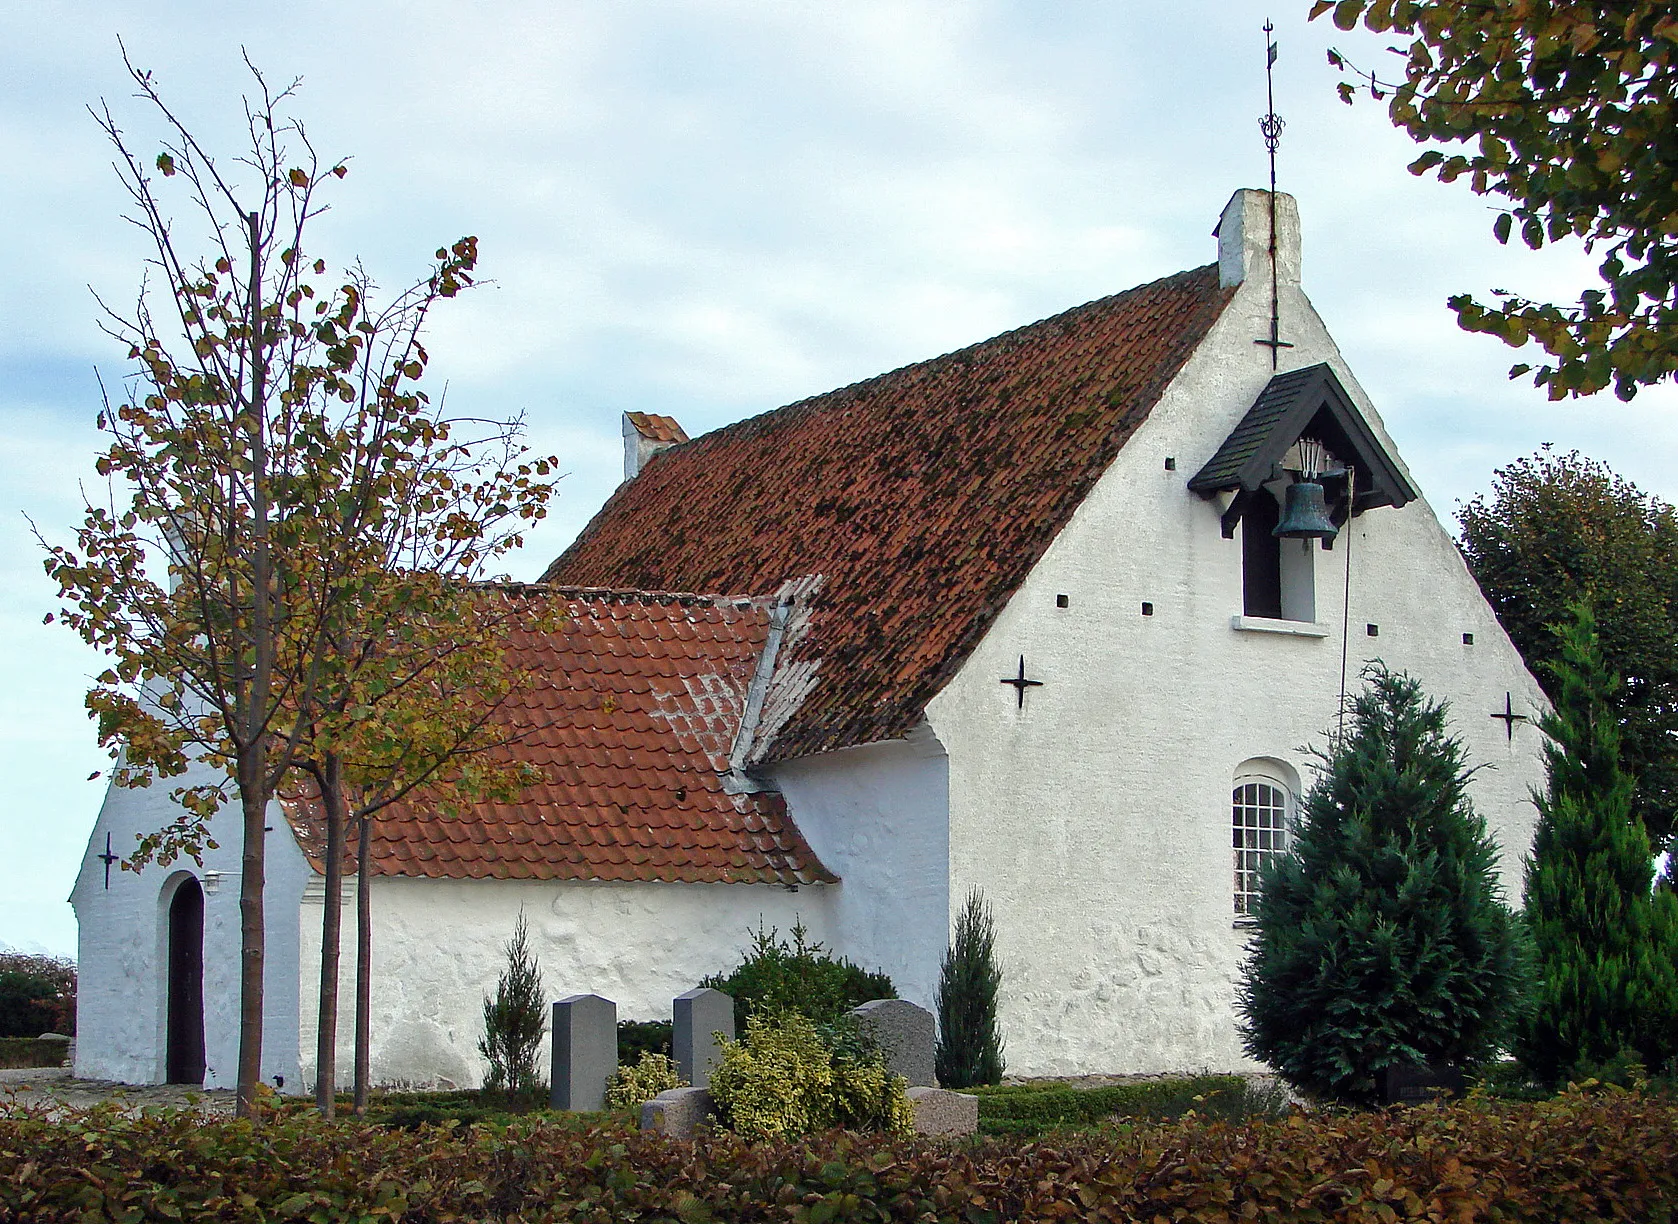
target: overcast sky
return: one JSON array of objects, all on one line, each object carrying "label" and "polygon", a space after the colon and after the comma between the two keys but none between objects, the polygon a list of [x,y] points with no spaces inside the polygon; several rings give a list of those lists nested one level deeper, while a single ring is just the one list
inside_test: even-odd
[{"label": "overcast sky", "polygon": [[1441,517],[1489,484],[1493,469],[1548,442],[1596,455],[1649,491],[1678,500],[1678,398],[1663,388],[1625,407],[1608,397],[1553,408],[1530,385],[1506,381],[1510,350],[1456,330],[1446,296],[1498,288],[1571,297],[1592,265],[1577,251],[1533,256],[1495,246],[1484,201],[1404,172],[1414,150],[1375,104],[1340,105],[1323,48],[1335,43],[1366,63],[1382,59],[1378,43],[1304,21],[1308,0],[1265,5],[1244,0],[946,0],[557,0],[548,4],[60,3],[14,0],[0,8],[0,206],[8,242],[0,288],[0,777],[0,944],[75,954],[69,894],[103,791],[86,777],[106,763],[80,701],[100,662],[65,629],[40,623],[54,600],[24,514],[54,541],[69,538],[96,446],[97,371],[119,380],[124,356],[98,329],[91,291],[127,303],[139,284],[144,236],[119,221],[124,202],[87,105],[106,98],[143,151],[154,127],[124,81],[117,35],[209,147],[234,152],[244,47],[274,81],[303,77],[299,112],[322,155],[354,158],[313,247],[339,265],[358,256],[390,286],[417,277],[432,249],[468,232],[479,236],[485,285],[436,316],[431,374],[460,413],[526,413],[534,446],[560,455],[568,474],[554,515],[511,568],[533,578],[590,516],[621,476],[620,412],[666,412],[693,434],[929,356],[1216,257],[1210,230],[1232,190],[1265,183],[1263,19],[1277,24],[1281,186],[1300,198],[1307,289]]}]

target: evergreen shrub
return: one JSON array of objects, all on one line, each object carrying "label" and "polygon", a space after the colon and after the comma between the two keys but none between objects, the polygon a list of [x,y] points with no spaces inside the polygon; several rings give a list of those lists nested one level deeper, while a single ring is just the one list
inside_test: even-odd
[{"label": "evergreen shrub", "polygon": [[997,1010],[1001,975],[995,956],[994,918],[979,889],[972,889],[969,894],[942,964],[936,1003],[938,1030],[936,1072],[939,1084],[951,1089],[1000,1083],[1005,1067]]},{"label": "evergreen shrub", "polygon": [[770,1015],[796,1011],[820,1025],[833,1025],[852,1009],[872,1000],[898,997],[888,975],[865,970],[846,958],[835,959],[819,942],[808,941],[808,931],[800,919],[792,929],[793,943],[789,945],[774,927],[751,932],[752,945],[739,966],[728,973],[708,976],[699,985],[724,991],[734,999],[737,1033],[745,1033],[751,1016],[760,1012]]},{"label": "evergreen shrub", "polygon": [[537,1068],[539,1047],[546,1030],[546,1004],[538,959],[529,949],[527,924],[521,909],[511,940],[506,946],[507,966],[499,978],[495,997],[486,996],[483,1003],[484,1034],[477,1047],[490,1066],[484,1085],[487,1090],[517,1097],[541,1091]]},{"label": "evergreen shrub", "polygon": [[888,1071],[880,1053],[837,1053],[810,1019],[794,1011],[772,1018],[759,1013],[749,1019],[743,1040],[725,1042],[721,1064],[711,1074],[710,1091],[724,1125],[747,1139],[788,1139],[836,1127],[850,1130],[907,1133],[913,1130],[913,1112],[903,1078]]},{"label": "evergreen shrub", "polygon": [[48,1032],[71,1036],[75,1034],[76,965],[66,958],[16,952],[0,952],[0,1038],[36,1038]]},{"label": "evergreen shrub", "polygon": [[644,1051],[636,1063],[619,1065],[607,1082],[605,1105],[610,1110],[638,1112],[643,1104],[665,1091],[686,1085],[679,1075],[675,1064],[668,1056]]},{"label": "evergreen shrub", "polygon": [[617,1060],[619,1064],[637,1065],[644,1053],[651,1053],[671,1057],[673,1053],[673,1022],[668,1020],[652,1021],[618,1021],[618,1047]]},{"label": "evergreen shrub", "polygon": [[1375,662],[1364,670],[1365,686],[1350,705],[1347,731],[1321,759],[1322,770],[1306,799],[1302,826],[1289,852],[1270,861],[1262,876],[1252,951],[1243,971],[1240,1005],[1246,1051],[1310,1094],[1354,1105],[1377,1100],[1377,1078],[1385,1069],[1431,1062],[1471,1068],[1499,1051],[1517,1020],[1525,979],[1513,917],[1505,906],[1495,870],[1497,849],[1467,797],[1469,770],[1460,741],[1447,732],[1447,706],[1426,700],[1417,681]]},{"label": "evergreen shrub", "polygon": [[1558,628],[1560,655],[1552,667],[1555,708],[1539,723],[1546,735],[1547,791],[1534,796],[1540,815],[1526,873],[1524,913],[1538,960],[1536,1005],[1516,1044],[1521,1062],[1545,1085],[1590,1078],[1632,1082],[1640,1072],[1678,1073],[1678,894],[1655,890],[1651,841],[1634,808],[1635,782],[1626,769],[1616,701],[1621,682],[1608,671],[1589,606],[1576,603],[1571,622]]}]

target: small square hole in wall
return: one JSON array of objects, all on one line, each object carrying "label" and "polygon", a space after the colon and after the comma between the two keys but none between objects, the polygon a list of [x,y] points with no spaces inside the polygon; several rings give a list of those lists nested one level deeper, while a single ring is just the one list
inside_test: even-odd
[{"label": "small square hole in wall", "polygon": [[1164,462],[1165,470],[1170,471],[1176,471],[1176,459],[1173,457],[1167,457]]},{"label": "small square hole in wall", "polygon": [[1141,614],[1146,617],[1154,615],[1154,606],[1152,602],[1144,601],[1141,605]]},{"label": "small square hole in wall", "polygon": [[1472,632],[1462,634],[1462,643],[1465,645],[1474,645],[1474,636]]},{"label": "small square hole in wall", "polygon": [[1379,637],[1379,625],[1369,622],[1366,626],[1366,634],[1370,637]]},{"label": "small square hole in wall", "polygon": [[1069,596],[1066,594],[1057,594],[1056,599],[1056,607],[1064,609],[1069,607]]}]

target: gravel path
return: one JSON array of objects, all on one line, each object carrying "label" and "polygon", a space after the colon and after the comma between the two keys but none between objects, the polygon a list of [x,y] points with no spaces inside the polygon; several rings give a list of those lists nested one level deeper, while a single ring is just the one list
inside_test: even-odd
[{"label": "gravel path", "polygon": [[68,1068],[34,1068],[30,1069],[0,1069],[0,1111],[9,1103],[55,1103],[76,1108],[85,1108],[111,1099],[134,1109],[149,1106],[193,1107],[208,1113],[231,1114],[234,1103],[234,1092],[227,1089],[196,1091],[180,1085],[130,1085],[111,1081],[74,1079]]}]

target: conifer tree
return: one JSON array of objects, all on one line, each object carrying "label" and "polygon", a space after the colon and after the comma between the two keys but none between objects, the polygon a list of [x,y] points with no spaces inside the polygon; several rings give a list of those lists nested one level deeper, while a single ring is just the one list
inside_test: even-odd
[{"label": "conifer tree", "polygon": [[937,1078],[946,1089],[1000,1083],[1005,1066],[1003,1046],[997,1019],[997,1004],[1002,975],[995,959],[993,915],[980,890],[972,889],[956,924],[952,940],[943,961],[936,1005],[939,1031],[935,1059]]},{"label": "conifer tree", "polygon": [[1504,904],[1495,873],[1496,848],[1466,794],[1471,771],[1459,740],[1447,732],[1447,706],[1426,699],[1417,680],[1376,663],[1365,670],[1365,689],[1353,700],[1347,732],[1321,757],[1323,770],[1307,798],[1302,826],[1290,851],[1274,860],[1263,873],[1255,942],[1240,996],[1245,1049],[1303,1091],[1354,1105],[1373,1102],[1383,1070],[1426,1062],[1468,1066],[1496,1052],[1513,1022],[1522,984],[1514,918]]},{"label": "conifer tree", "polygon": [[1546,735],[1547,793],[1535,796],[1540,818],[1525,878],[1525,914],[1538,958],[1537,1004],[1516,1045],[1521,1062],[1542,1081],[1552,1085],[1588,1065],[1605,1063],[1630,1050],[1651,1071],[1669,1070],[1678,1054],[1678,895],[1653,891],[1653,862],[1649,838],[1633,809],[1635,782],[1623,764],[1621,732],[1613,701],[1620,682],[1605,665],[1590,606],[1582,603],[1573,606],[1573,620],[1557,629],[1562,654],[1552,666],[1556,707],[1540,724]]},{"label": "conifer tree", "polygon": [[536,1068],[539,1046],[546,1029],[546,1008],[539,961],[529,947],[527,922],[521,909],[511,940],[506,945],[507,967],[499,977],[495,997],[484,996],[483,1008],[485,1032],[478,1049],[490,1064],[484,1087],[517,1097],[538,1087]]}]

